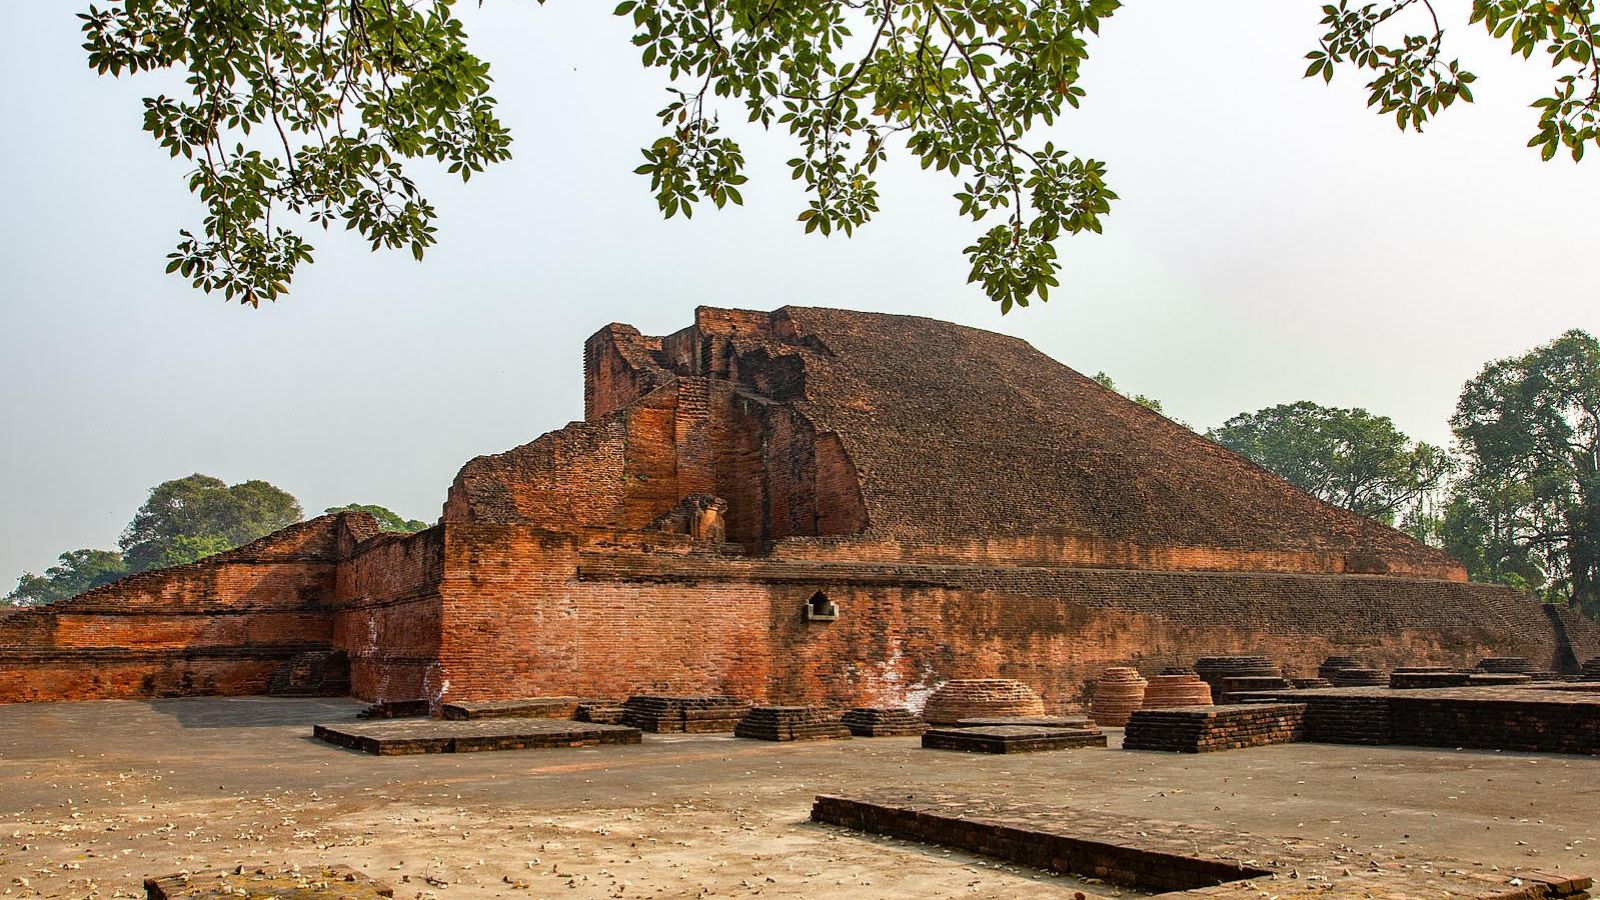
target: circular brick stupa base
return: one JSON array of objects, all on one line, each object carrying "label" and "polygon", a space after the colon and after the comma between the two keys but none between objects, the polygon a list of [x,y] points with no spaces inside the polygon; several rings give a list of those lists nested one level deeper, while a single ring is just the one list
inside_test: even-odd
[{"label": "circular brick stupa base", "polygon": [[1031,688],[1020,682],[1007,679],[958,679],[946,682],[933,693],[923,710],[923,717],[927,722],[937,725],[954,725],[964,718],[1004,716],[1042,716],[1045,712],[1043,701]]},{"label": "circular brick stupa base", "polygon": [[1162,674],[1151,678],[1144,692],[1142,708],[1168,708],[1212,705],[1210,686],[1193,674]]},{"label": "circular brick stupa base", "polygon": [[1147,682],[1136,669],[1125,667],[1112,667],[1104,671],[1096,684],[1090,716],[1098,725],[1117,727],[1124,726],[1134,711],[1140,708],[1144,701]]}]

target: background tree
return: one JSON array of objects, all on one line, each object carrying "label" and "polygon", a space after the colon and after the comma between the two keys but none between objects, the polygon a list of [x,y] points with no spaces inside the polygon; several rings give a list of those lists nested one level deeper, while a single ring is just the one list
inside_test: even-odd
[{"label": "background tree", "polygon": [[1155,412],[1164,414],[1161,402],[1157,399],[1141,394],[1126,395],[1117,386],[1113,379],[1106,373],[1102,371],[1093,375],[1093,380],[1103,387],[1123,395],[1134,402]]},{"label": "background tree", "polygon": [[1514,477],[1497,476],[1474,466],[1468,469],[1454,486],[1439,523],[1440,546],[1464,564],[1471,580],[1504,584],[1532,593],[1542,593],[1547,583],[1543,562],[1524,538],[1535,529],[1527,514],[1533,507],[1533,493],[1530,485]]},{"label": "background tree", "polygon": [[344,506],[327,508],[324,514],[333,514],[346,511],[359,511],[368,513],[374,516],[382,532],[414,532],[423,530],[428,527],[427,523],[416,519],[406,519],[386,508],[377,505],[351,503]]},{"label": "background tree", "polygon": [[[643,65],[665,73],[669,100],[657,115],[661,130],[639,167],[665,216],[691,216],[698,203],[741,204],[745,162],[740,145],[723,131],[721,112],[737,112],[761,128],[782,127],[799,150],[788,166],[809,194],[799,218],[806,232],[850,234],[877,210],[876,170],[893,149],[959,180],[958,211],[975,222],[994,221],[966,247],[970,276],[1003,311],[1046,297],[1057,282],[1056,240],[1063,234],[1098,231],[1116,196],[1106,183],[1106,166],[1033,135],[1081,101],[1080,73],[1101,24],[1121,6],[1116,0],[626,0],[614,12],[631,20]],[[146,98],[144,127],[166,151],[194,163],[186,181],[206,209],[199,235],[184,230],[167,267],[199,287],[253,305],[279,296],[313,249],[291,225],[342,223],[377,247],[408,248],[419,260],[435,239],[434,210],[407,173],[410,161],[431,157],[464,179],[509,155],[510,136],[496,116],[488,66],[470,52],[450,0],[272,0],[250,5],[189,0],[110,0],[81,14],[89,64],[103,75],[174,69],[184,76],[188,96]],[[1456,101],[1470,102],[1473,75],[1444,54],[1445,32],[1431,0],[1384,0],[1354,5],[1322,6],[1323,33],[1305,76],[1329,79],[1341,65],[1367,71],[1371,106],[1413,130]],[[1470,17],[1524,58],[1542,52],[1558,72],[1532,143],[1547,160],[1564,146],[1576,160],[1597,135],[1600,87],[1593,0],[1472,0]]]},{"label": "background tree", "polygon": [[41,575],[24,573],[13,591],[4,598],[5,602],[18,606],[42,604],[68,598],[117,579],[128,572],[121,555],[114,551],[82,549],[62,553],[58,559],[58,564],[49,568]]},{"label": "background tree", "polygon": [[1523,355],[1491,362],[1463,388],[1451,425],[1470,464],[1451,509],[1456,517],[1452,527],[1483,548],[1479,572],[1498,581],[1513,573],[1542,587],[1548,599],[1562,599],[1590,611],[1600,611],[1600,343],[1586,332],[1574,330]]},{"label": "background tree", "polygon": [[253,480],[229,486],[218,478],[197,474],[163,483],[152,489],[146,503],[138,510],[119,543],[130,571],[187,563],[246,543],[301,520],[303,512],[296,498],[265,481]]},{"label": "background tree", "polygon": [[1365,410],[1324,407],[1307,400],[1240,414],[1206,433],[1208,438],[1246,457],[1320,499],[1391,525],[1412,511],[1443,483],[1453,465],[1443,449],[1407,438],[1387,417],[1375,416]]}]

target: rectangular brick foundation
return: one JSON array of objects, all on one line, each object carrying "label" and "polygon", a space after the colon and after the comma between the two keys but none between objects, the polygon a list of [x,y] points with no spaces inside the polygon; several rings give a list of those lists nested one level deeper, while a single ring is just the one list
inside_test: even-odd
[{"label": "rectangular brick foundation", "polygon": [[1097,730],[1048,728],[1033,726],[1004,725],[998,726],[929,729],[922,736],[922,748],[999,754],[1073,749],[1084,747],[1106,747],[1106,736]]},{"label": "rectangular brick foundation", "polygon": [[441,714],[445,719],[458,720],[501,718],[524,718],[571,719],[575,713],[580,701],[574,697],[542,697],[514,700],[466,701],[442,704]]},{"label": "rectangular brick foundation", "polygon": [[1305,704],[1275,703],[1271,704],[1250,704],[1139,710],[1134,712],[1126,727],[1122,749],[1198,753],[1294,742],[1302,739],[1306,709]]},{"label": "rectangular brick foundation", "polygon": [[747,703],[734,697],[717,695],[699,696],[636,695],[628,698],[623,705],[623,724],[656,733],[732,733],[748,708]]},{"label": "rectangular brick foundation", "polygon": [[735,736],[742,738],[783,742],[840,739],[851,738],[851,731],[837,719],[830,719],[821,710],[811,707],[770,707],[756,706],[748,711],[735,728]]},{"label": "rectangular brick foundation", "polygon": [[377,755],[403,755],[590,746],[605,744],[637,744],[642,741],[639,729],[621,726],[538,719],[492,719],[467,721],[434,720],[314,725],[314,736],[328,743]]},{"label": "rectangular brick foundation", "polygon": [[904,800],[893,802],[877,797],[851,798],[823,795],[816,797],[811,816],[813,821],[973,852],[1053,872],[1101,879],[1121,886],[1153,891],[1186,890],[1272,874],[1267,870],[1226,860],[1208,859],[1156,848],[1115,843],[1103,838],[1104,829],[1096,827],[1093,815],[1022,821],[966,815],[967,809]]},{"label": "rectangular brick foundation", "polygon": [[1578,900],[1586,898],[1593,879],[1583,874],[1524,871],[1515,873],[1485,872],[1462,860],[1428,858],[1419,846],[1402,855],[1378,846],[1370,849],[1131,817],[1047,803],[936,790],[909,792],[904,787],[843,796],[817,795],[810,816],[816,822],[961,850],[1064,875],[1096,878],[1121,887],[1173,896],[1259,900],[1264,897],[1458,897],[1479,900]]},{"label": "rectangular brick foundation", "polygon": [[1300,691],[1275,695],[1278,699],[1307,705],[1304,739],[1316,742],[1375,745],[1384,744],[1593,755],[1600,755],[1600,697],[1587,691],[1564,689],[1564,685],[1552,685],[1549,689],[1527,686],[1408,689],[1356,688]]}]

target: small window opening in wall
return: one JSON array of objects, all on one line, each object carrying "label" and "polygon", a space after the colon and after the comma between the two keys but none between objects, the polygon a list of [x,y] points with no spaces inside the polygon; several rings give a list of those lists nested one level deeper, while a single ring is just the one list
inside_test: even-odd
[{"label": "small window opening in wall", "polygon": [[837,604],[830,600],[825,593],[818,591],[811,596],[804,608],[804,617],[806,621],[817,622],[835,621],[838,617],[838,609]]}]

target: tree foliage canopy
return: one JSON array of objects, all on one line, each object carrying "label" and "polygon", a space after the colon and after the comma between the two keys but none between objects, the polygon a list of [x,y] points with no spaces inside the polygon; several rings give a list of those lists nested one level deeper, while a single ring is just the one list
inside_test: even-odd
[{"label": "tree foliage canopy", "polygon": [[325,510],[325,514],[333,514],[349,511],[366,512],[375,518],[381,531],[390,532],[416,532],[428,527],[427,523],[416,519],[407,519],[380,505],[351,503],[338,507],[332,507]]},{"label": "tree foliage canopy", "polygon": [[[1128,399],[1157,413],[1163,413],[1163,406],[1159,399],[1140,394],[1125,395]],[[1103,371],[1095,374],[1092,379],[1101,386],[1109,390],[1122,394],[1113,378]]]},{"label": "tree foliage canopy", "polygon": [[1521,581],[1585,608],[1600,609],[1600,341],[1576,329],[1525,354],[1491,362],[1464,387],[1451,424],[1469,465],[1463,484],[1447,511],[1448,532],[1460,547],[1452,547],[1487,580]]},{"label": "tree foliage canopy", "polygon": [[163,483],[152,489],[146,502],[137,512],[120,540],[124,558],[132,571],[182,564],[236,547],[301,520],[302,510],[295,497],[262,480],[251,480],[230,486],[218,478],[197,474]]},{"label": "tree foliage canopy", "polygon": [[1238,415],[1206,433],[1208,438],[1246,457],[1320,499],[1392,525],[1426,495],[1438,489],[1452,469],[1451,461],[1443,449],[1421,442],[1413,442],[1386,417],[1375,416],[1365,410],[1324,407],[1306,400]]},{"label": "tree foliage canopy", "polygon": [[[614,11],[632,22],[642,63],[665,74],[669,99],[658,115],[661,130],[639,167],[665,216],[691,216],[700,202],[742,204],[745,157],[721,116],[734,111],[759,127],[786,130],[798,150],[788,168],[809,194],[799,218],[806,232],[851,234],[878,210],[877,169],[894,150],[956,178],[958,213],[976,222],[993,222],[966,247],[970,276],[1003,311],[1041,299],[1058,283],[1057,240],[1064,234],[1099,231],[1116,195],[1106,183],[1106,165],[1036,135],[1084,98],[1079,80],[1092,40],[1121,3],[1111,0],[624,0]],[[206,209],[199,235],[185,230],[167,267],[201,288],[253,306],[281,295],[313,248],[295,228],[342,223],[377,247],[408,248],[419,260],[435,240],[434,210],[408,173],[411,161],[430,157],[464,179],[510,155],[510,136],[496,115],[488,65],[471,53],[451,0],[270,0],[248,5],[222,0],[104,0],[81,15],[89,64],[112,75],[173,68],[186,75],[187,97],[147,97],[144,127],[170,154],[193,162],[187,184]],[[1338,66],[1367,71],[1371,106],[1414,130],[1457,101],[1470,102],[1473,75],[1444,54],[1445,31],[1430,0],[1391,0],[1353,5],[1323,6],[1322,35],[1305,76],[1331,79]],[[1531,142],[1547,160],[1564,146],[1576,160],[1599,137],[1600,55],[1595,52],[1595,0],[1473,0],[1470,17],[1524,58],[1543,53],[1558,72]]]},{"label": "tree foliage canopy", "polygon": [[[2,600],[13,605],[30,605],[66,599],[131,573],[189,563],[240,546],[301,520],[301,506],[292,495],[264,481],[252,480],[230,486],[213,477],[197,474],[156,485],[125,531],[121,540],[122,552],[88,549],[69,551],[41,575],[23,573],[15,589]],[[406,519],[379,505],[353,503],[325,510],[327,515],[353,509],[374,515],[383,531],[414,532],[428,527],[422,520]]]},{"label": "tree foliage canopy", "polygon": [[121,554],[114,551],[80,549],[60,554],[57,565],[49,567],[42,575],[24,573],[13,591],[4,598],[5,602],[15,605],[33,605],[47,603],[71,597],[93,588],[113,581],[127,573]]}]

